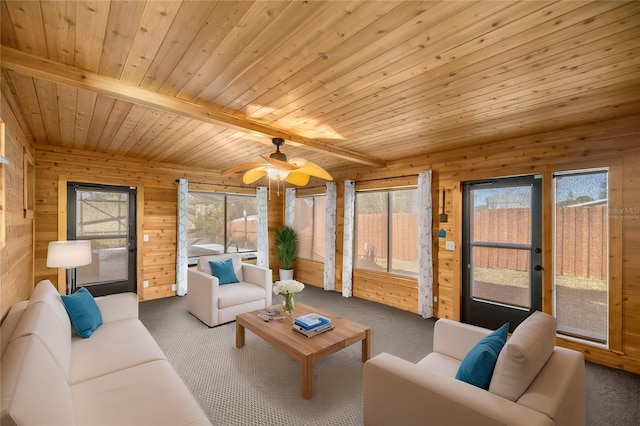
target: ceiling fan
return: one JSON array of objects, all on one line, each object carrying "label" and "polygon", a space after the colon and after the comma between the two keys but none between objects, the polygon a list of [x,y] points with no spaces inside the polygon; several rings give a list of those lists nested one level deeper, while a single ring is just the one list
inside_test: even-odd
[{"label": "ceiling fan", "polygon": [[303,186],[307,184],[311,176],[327,180],[334,180],[328,172],[318,165],[302,158],[295,158],[287,159],[286,155],[280,151],[280,147],[284,145],[285,141],[281,138],[273,138],[272,143],[276,147],[276,151],[269,156],[262,156],[267,162],[254,162],[244,163],[233,167],[222,172],[222,176],[246,170],[243,176],[243,183],[248,184],[255,182],[266,175],[271,180],[279,181],[284,181],[297,186]]}]

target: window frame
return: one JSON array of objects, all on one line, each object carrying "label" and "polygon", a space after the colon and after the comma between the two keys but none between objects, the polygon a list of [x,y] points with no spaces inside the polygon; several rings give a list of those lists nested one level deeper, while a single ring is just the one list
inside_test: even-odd
[{"label": "window frame", "polygon": [[[399,269],[392,269],[393,259],[393,221],[389,219],[393,216],[391,208],[392,193],[402,191],[414,191],[417,203],[417,185],[411,185],[392,188],[379,188],[363,190],[357,190],[355,196],[354,221],[354,237],[353,264],[354,269],[397,275],[412,278],[417,278],[419,274],[418,270],[414,273]],[[357,246],[359,222],[358,217],[358,199],[360,194],[366,194],[368,193],[384,193],[386,202],[387,230],[387,264],[384,271],[377,271],[374,269],[359,267],[357,263],[358,250]],[[415,233],[419,232],[416,226]],[[416,267],[418,260],[416,259]]]},{"label": "window frame", "polygon": [[[613,220],[609,217],[609,290],[608,313],[608,346],[599,345],[586,340],[578,339],[563,335],[557,335],[558,339],[566,342],[565,347],[584,351],[586,347],[619,354],[623,354],[622,330],[623,320],[622,304],[623,274],[622,220]],[[609,206],[623,206],[622,190],[623,184],[622,166],[624,158],[616,157],[614,158],[555,164],[543,172],[543,227],[544,265],[554,265],[554,226],[553,221],[554,199],[553,174],[573,170],[599,169],[609,167]],[[543,287],[543,312],[553,313],[553,268],[544,268]]]},{"label": "window frame", "polygon": [[[317,194],[300,195],[296,195],[296,206],[299,199],[312,199],[312,223],[312,257],[313,255],[313,243],[316,237],[314,233],[316,221],[316,198],[320,197],[324,197],[326,203],[327,193],[315,193]],[[322,255],[322,259],[320,260],[311,258],[307,258],[300,255],[300,243],[298,249],[296,253],[296,257],[302,260],[322,263],[325,261],[324,252]],[[297,217],[297,211],[294,211],[294,229],[300,238],[300,232],[295,226],[295,217]],[[323,240],[323,249],[326,244],[326,237]]]},{"label": "window frame", "polygon": [[[231,252],[229,251],[229,247],[233,240],[229,240],[230,237],[228,223],[229,223],[228,212],[229,212],[228,205],[228,201],[229,197],[238,197],[252,199],[257,203],[257,195],[246,194],[230,193],[216,192],[197,190],[193,190],[188,192],[190,197],[193,194],[204,194],[208,196],[221,196],[223,200],[223,205],[222,209],[224,217],[223,220],[223,234],[224,244],[223,242],[224,252],[219,254],[235,253],[244,254],[257,252],[257,248],[253,250],[247,250],[245,249],[241,250],[238,246],[237,251]],[[206,256],[208,254],[201,254],[203,255],[189,256],[190,262],[202,256]],[[187,248],[189,248],[190,244],[187,244]]]},{"label": "window frame", "polygon": [[[552,237],[551,243],[552,247],[553,259],[551,275],[551,285],[553,294],[552,307],[553,315],[557,317],[557,289],[558,265],[556,261],[558,249],[558,237],[557,232],[558,228],[557,219],[558,206],[557,191],[557,177],[564,177],[586,175],[596,173],[606,173],[607,185],[607,204],[606,209],[607,215],[611,208],[610,198],[611,190],[611,171],[609,167],[599,167],[597,168],[571,168],[567,170],[556,171],[551,174],[553,192],[551,205],[552,213],[551,221],[552,225],[551,233]],[[611,303],[610,262],[609,243],[611,239],[610,229],[612,220],[608,220],[606,233],[608,241],[607,242],[606,271],[607,271],[606,280],[607,289],[606,290],[606,336],[604,342],[586,336],[576,335],[567,332],[557,331],[558,335],[565,339],[581,343],[586,345],[604,348],[609,348],[611,332],[611,327],[609,314]]]}]

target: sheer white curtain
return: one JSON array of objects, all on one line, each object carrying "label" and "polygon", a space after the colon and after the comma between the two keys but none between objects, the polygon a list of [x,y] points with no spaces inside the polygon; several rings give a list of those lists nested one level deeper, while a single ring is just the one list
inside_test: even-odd
[{"label": "sheer white curtain", "polygon": [[420,173],[418,177],[418,239],[419,243],[418,252],[419,269],[418,280],[418,292],[419,314],[426,318],[431,318],[433,315],[433,294],[432,290],[433,284],[432,251],[432,213],[431,182],[432,172],[429,170]]},{"label": "sheer white curtain", "polygon": [[352,297],[352,291],[353,255],[354,226],[355,204],[355,181],[351,180],[345,180],[344,203],[344,226],[343,249],[342,282],[342,293],[344,297]]},{"label": "sheer white curtain", "polygon": [[335,182],[327,182],[326,185],[327,193],[326,191],[325,232],[325,249],[324,272],[324,290],[335,290],[335,259],[336,237],[336,215],[337,193]]},{"label": "sheer white curtain", "polygon": [[296,195],[296,188],[286,188],[285,193],[285,204],[284,221],[284,225],[293,228],[294,224],[295,203]]},{"label": "sheer white curtain", "polygon": [[258,266],[269,267],[268,226],[268,209],[267,211],[268,200],[267,187],[256,187],[257,214],[258,241],[257,246],[257,259],[256,263]]},{"label": "sheer white curtain", "polygon": [[185,179],[180,179],[178,183],[177,206],[177,244],[176,267],[176,294],[183,297],[187,292],[187,270],[188,266],[187,251],[187,231],[188,209],[188,181]]}]

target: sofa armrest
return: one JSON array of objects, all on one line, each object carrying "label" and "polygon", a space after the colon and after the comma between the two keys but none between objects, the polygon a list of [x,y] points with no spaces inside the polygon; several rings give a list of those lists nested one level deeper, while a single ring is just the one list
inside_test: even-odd
[{"label": "sofa armrest", "polygon": [[367,426],[398,424],[409,426],[414,425],[456,425],[471,424],[479,426],[492,425],[553,425],[552,420],[543,414],[474,386],[447,376],[433,372],[390,354],[382,353],[366,362],[363,370],[364,422]]},{"label": "sofa armrest", "polygon": [[435,324],[434,328],[433,351],[456,359],[462,361],[467,353],[483,338],[493,331],[483,328],[446,319],[439,319]]},{"label": "sofa armrest", "polygon": [[96,297],[95,299],[101,314],[104,323],[127,319],[138,319],[138,299],[136,294],[131,292],[122,293]]},{"label": "sofa armrest", "polygon": [[272,277],[272,270],[264,267],[246,263],[242,263],[242,268],[243,280],[246,282],[257,285],[265,289],[266,295],[266,306],[271,306],[272,302],[272,288],[273,284]]}]

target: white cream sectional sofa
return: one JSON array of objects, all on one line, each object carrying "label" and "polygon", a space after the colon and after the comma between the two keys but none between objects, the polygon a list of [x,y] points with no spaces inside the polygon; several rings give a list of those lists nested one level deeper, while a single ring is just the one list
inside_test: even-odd
[{"label": "white cream sectional sofa", "polygon": [[151,335],[138,318],[138,300],[134,293],[125,293],[95,298],[104,322],[89,338],[82,338],[73,333],[71,323],[59,294],[49,280],[38,283],[30,300],[17,303],[11,308],[0,329],[2,346],[1,409],[1,425],[211,425],[209,420],[197,401],[173,368]]},{"label": "white cream sectional sofa", "polygon": [[447,426],[469,425],[480,426],[506,425],[523,426],[530,425],[585,426],[585,387],[583,355],[579,352],[555,346],[556,319],[537,311],[517,327],[499,354],[488,390],[456,379],[456,374],[466,354],[492,330],[444,319],[437,320],[434,330],[433,352],[415,364],[387,353],[379,354],[364,364],[364,422],[366,426],[389,425],[428,425]]}]

